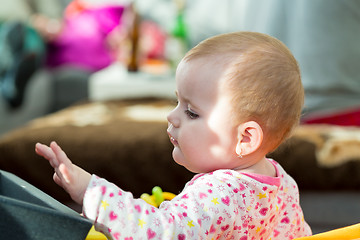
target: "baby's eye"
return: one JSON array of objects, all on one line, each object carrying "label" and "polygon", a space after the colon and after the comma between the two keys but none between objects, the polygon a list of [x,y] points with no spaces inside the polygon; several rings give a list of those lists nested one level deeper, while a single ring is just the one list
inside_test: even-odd
[{"label": "baby's eye", "polygon": [[186,111],[185,109],[185,114],[187,114],[190,119],[196,119],[200,116],[189,109],[187,109]]}]

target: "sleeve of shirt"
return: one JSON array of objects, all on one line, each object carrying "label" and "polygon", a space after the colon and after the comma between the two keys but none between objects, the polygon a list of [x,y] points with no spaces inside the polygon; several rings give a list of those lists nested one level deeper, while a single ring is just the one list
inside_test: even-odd
[{"label": "sleeve of shirt", "polygon": [[196,239],[216,237],[220,234],[223,235],[225,231],[231,233],[233,224],[233,202],[229,199],[220,195],[214,196],[213,187],[207,182],[200,181],[195,184],[191,184],[181,193],[171,201],[166,201],[161,204],[160,208],[156,208],[148,204],[141,199],[134,199],[131,193],[122,190],[113,184],[94,175],[92,177],[84,197],[83,206],[83,210],[84,216],[94,221],[95,229],[105,234],[111,239],[124,239],[132,237],[136,239]]}]

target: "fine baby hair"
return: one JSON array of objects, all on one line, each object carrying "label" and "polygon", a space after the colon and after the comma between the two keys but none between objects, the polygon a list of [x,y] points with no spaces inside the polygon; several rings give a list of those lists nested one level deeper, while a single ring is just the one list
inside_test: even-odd
[{"label": "fine baby hair", "polygon": [[304,100],[304,92],[301,80],[300,70],[296,60],[288,48],[280,41],[268,35],[255,32],[235,32],[231,33],[218,35],[205,40],[189,51],[184,57],[184,61],[190,61],[197,58],[216,58],[216,64],[223,67],[228,80],[226,85],[232,96],[232,100],[235,122],[254,120],[260,124],[264,133],[264,143],[271,143],[267,146],[270,150],[274,150],[284,139],[290,135],[293,129],[299,122]]}]

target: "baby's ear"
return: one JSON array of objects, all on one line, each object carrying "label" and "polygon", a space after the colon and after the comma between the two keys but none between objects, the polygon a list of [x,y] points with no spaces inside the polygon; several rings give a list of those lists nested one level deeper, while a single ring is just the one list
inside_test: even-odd
[{"label": "baby's ear", "polygon": [[237,134],[238,142],[236,146],[236,153],[240,156],[245,156],[250,154],[256,151],[261,146],[263,139],[263,132],[261,127],[257,122],[253,121],[250,121],[243,123],[238,126],[238,132]]}]

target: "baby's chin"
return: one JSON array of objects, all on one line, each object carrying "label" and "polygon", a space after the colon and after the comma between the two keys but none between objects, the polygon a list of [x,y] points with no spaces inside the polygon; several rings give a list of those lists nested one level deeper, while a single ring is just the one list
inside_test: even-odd
[{"label": "baby's chin", "polygon": [[196,174],[201,173],[208,173],[214,171],[214,170],[205,169],[201,167],[190,166],[182,163],[180,163],[175,160],[176,163],[182,166],[188,170],[189,171]]},{"label": "baby's chin", "polygon": [[183,154],[180,148],[175,146],[172,152],[172,156],[174,161],[179,165],[184,167],[185,168],[189,171],[196,174],[197,173],[206,173],[211,172],[216,170],[218,169],[210,168],[209,166],[189,164],[189,160],[186,159]]},{"label": "baby's chin", "polygon": [[185,168],[189,171],[193,173],[201,173],[201,171],[198,171],[194,169],[190,166],[187,165],[187,163],[186,165],[184,161],[182,161],[175,156],[174,155],[174,151],[173,154],[173,159],[175,162],[176,163],[181,166]]}]

